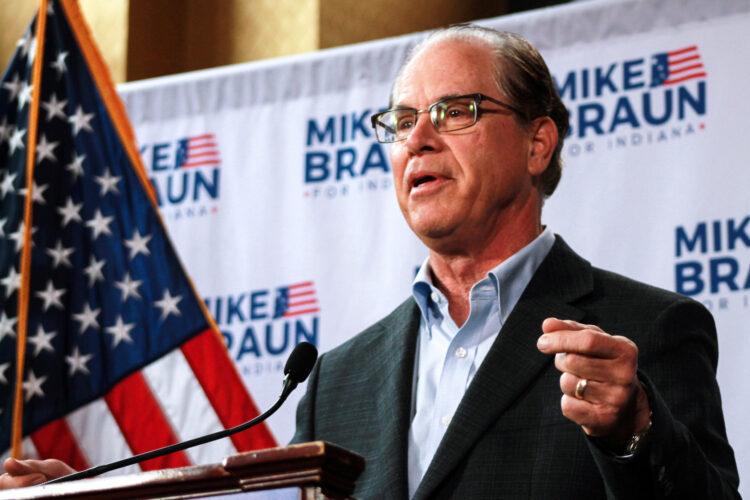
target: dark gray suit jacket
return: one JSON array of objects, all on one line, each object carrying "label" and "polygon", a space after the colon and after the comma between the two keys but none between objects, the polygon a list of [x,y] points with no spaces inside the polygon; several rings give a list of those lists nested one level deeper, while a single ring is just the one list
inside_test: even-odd
[{"label": "dark gray suit jacket", "polygon": [[[515,499],[684,498],[708,499],[737,498],[738,477],[732,449],[727,442],[715,374],[718,354],[714,323],[709,313],[695,301],[591,267],[558,237],[556,243],[531,280],[467,390],[418,489],[413,498],[508,498]],[[337,348],[319,357],[297,412],[297,431],[292,441],[328,440],[365,456],[366,468],[358,482],[355,496],[365,498],[403,499],[407,498],[407,437],[409,425],[414,361],[420,318],[417,304],[410,298],[385,318]],[[634,458],[623,460],[608,453],[561,414],[559,376],[551,356],[540,353],[536,347],[543,319],[551,316],[595,324],[610,333],[628,336],[639,346],[639,375],[649,394],[653,415],[653,428],[648,446]]]}]

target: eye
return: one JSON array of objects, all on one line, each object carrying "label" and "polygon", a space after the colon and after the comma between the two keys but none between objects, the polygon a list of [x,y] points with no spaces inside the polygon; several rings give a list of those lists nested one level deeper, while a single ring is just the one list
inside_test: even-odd
[{"label": "eye", "polygon": [[401,115],[396,117],[395,118],[395,130],[400,131],[409,129],[413,127],[414,123],[414,117],[412,113],[405,113]]}]

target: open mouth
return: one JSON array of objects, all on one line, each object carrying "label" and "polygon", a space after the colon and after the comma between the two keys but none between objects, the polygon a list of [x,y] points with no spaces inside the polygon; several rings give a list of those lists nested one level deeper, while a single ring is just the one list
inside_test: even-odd
[{"label": "open mouth", "polygon": [[427,176],[420,177],[416,179],[413,183],[413,187],[418,187],[428,182],[430,182],[436,180],[436,177],[429,175],[425,175]]}]

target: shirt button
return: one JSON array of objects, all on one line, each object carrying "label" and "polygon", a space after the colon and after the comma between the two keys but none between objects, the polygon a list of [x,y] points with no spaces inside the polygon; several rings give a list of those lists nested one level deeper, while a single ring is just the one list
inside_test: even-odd
[{"label": "shirt button", "polygon": [[433,302],[438,303],[440,302],[440,298],[436,292],[432,292],[431,294],[431,298]]},{"label": "shirt button", "polygon": [[455,356],[458,358],[465,358],[467,355],[467,351],[465,348],[461,347],[460,347],[455,350]]},{"label": "shirt button", "polygon": [[446,415],[441,418],[441,422],[443,426],[448,427],[448,424],[449,426],[451,420],[451,416],[450,415]]}]

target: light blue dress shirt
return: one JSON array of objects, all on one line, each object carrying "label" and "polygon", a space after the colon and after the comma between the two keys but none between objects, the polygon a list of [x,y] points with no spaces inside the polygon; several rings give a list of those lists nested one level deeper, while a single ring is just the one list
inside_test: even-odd
[{"label": "light blue dress shirt", "polygon": [[487,277],[474,284],[470,292],[470,312],[465,324],[459,328],[450,316],[446,298],[431,282],[428,258],[417,272],[413,285],[413,295],[421,311],[421,319],[415,366],[412,396],[411,422],[408,445],[408,467],[409,497],[413,495],[426,471],[459,403],[504,323],[537,269],[554,244],[554,234],[547,228],[532,242],[488,273]]}]

